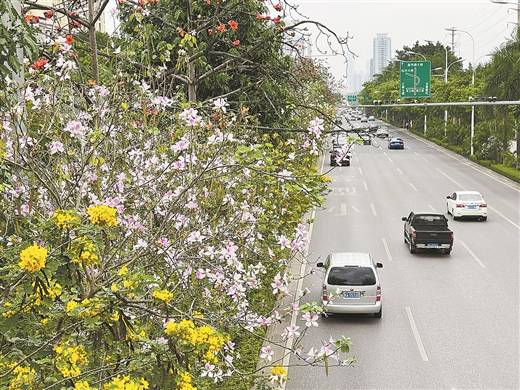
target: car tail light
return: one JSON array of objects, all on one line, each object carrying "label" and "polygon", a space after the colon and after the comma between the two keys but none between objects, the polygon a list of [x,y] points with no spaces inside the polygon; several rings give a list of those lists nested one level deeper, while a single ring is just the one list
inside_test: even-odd
[{"label": "car tail light", "polygon": [[324,284],[323,286],[322,291],[322,301],[325,302],[329,302],[329,297],[327,288]]},{"label": "car tail light", "polygon": [[481,204],[478,206],[482,208],[487,207],[487,204]]},{"label": "car tail light", "polygon": [[416,231],[413,227],[411,231],[412,237],[412,238],[416,238]]},{"label": "car tail light", "polygon": [[454,237],[454,233],[452,232],[450,232],[450,239],[454,240],[453,239]]},{"label": "car tail light", "polygon": [[376,302],[382,301],[381,300],[381,287],[379,286],[377,286],[376,293]]},{"label": "car tail light", "polygon": [[464,204],[456,204],[456,207],[459,208],[463,208],[464,206]]}]

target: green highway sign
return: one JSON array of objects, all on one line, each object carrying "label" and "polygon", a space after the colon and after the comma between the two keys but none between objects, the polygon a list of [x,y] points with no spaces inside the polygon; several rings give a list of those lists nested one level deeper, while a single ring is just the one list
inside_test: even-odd
[{"label": "green highway sign", "polygon": [[347,101],[350,102],[357,102],[357,95],[347,95]]},{"label": "green highway sign", "polygon": [[426,98],[431,96],[431,61],[400,61],[400,98]]}]

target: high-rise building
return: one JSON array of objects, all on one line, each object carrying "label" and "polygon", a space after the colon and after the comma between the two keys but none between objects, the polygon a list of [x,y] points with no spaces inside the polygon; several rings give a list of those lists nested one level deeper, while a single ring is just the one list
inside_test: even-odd
[{"label": "high-rise building", "polygon": [[392,51],[391,50],[391,38],[385,33],[378,33],[373,40],[373,55],[371,65],[371,76],[376,74],[380,74],[386,66],[390,63]]}]

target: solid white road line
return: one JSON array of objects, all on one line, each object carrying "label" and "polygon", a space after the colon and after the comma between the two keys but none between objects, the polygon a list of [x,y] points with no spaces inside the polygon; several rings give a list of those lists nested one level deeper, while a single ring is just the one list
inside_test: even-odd
[{"label": "solid white road line", "polygon": [[409,133],[410,136],[431,147],[437,150],[451,158],[483,174],[504,185],[518,192],[520,192],[519,188],[492,175],[478,167],[478,165],[475,165],[467,160],[462,158],[459,158],[436,146],[432,146],[427,142],[419,137]]},{"label": "solid white road line", "polygon": [[354,206],[351,206],[352,208],[355,212],[360,213],[360,210]]},{"label": "solid white road line", "polygon": [[389,247],[385,238],[382,238],[382,240],[385,250],[387,257],[389,261],[393,261],[393,259],[389,249]]},{"label": "solid white road line", "polygon": [[473,258],[482,268],[486,268],[486,267],[482,262],[476,255],[466,244],[466,243],[461,240],[458,240],[458,241],[468,252]]},{"label": "solid white road line", "polygon": [[363,175],[363,171],[361,167],[358,168],[360,175]]},{"label": "solid white road line", "polygon": [[365,191],[368,191],[368,187],[366,181],[363,181],[363,183]]},{"label": "solid white road line", "polygon": [[[488,205],[488,208],[518,229],[520,230],[520,225],[519,225],[507,217],[502,213],[493,207]],[[459,183],[450,177],[442,171],[441,170],[437,168],[437,171],[443,175],[449,180],[453,182],[455,184],[461,189],[465,188]]]},{"label": "solid white road line", "polygon": [[370,205],[373,215],[377,217],[377,213],[375,207],[373,203],[370,204]]},{"label": "solid white road line", "polygon": [[401,175],[404,175],[404,173],[400,168],[396,168],[397,172]]},{"label": "solid white road line", "polygon": [[346,216],[347,214],[347,205],[345,203],[341,203],[340,206],[340,216]]},{"label": "solid white road line", "polygon": [[430,204],[428,204],[428,207],[434,212],[436,212],[436,209]]},{"label": "solid white road line", "polygon": [[[302,291],[303,284],[306,271],[306,264],[305,259],[301,264],[299,277],[293,303],[299,305],[300,297],[297,291]],[[291,354],[286,352],[292,348],[294,340],[294,336],[290,336],[286,341],[285,346],[284,356],[282,361],[283,367],[288,367],[290,362],[290,358]],[[308,236],[308,240],[306,244],[305,257],[308,255],[311,241],[314,223],[314,220],[316,212],[316,208],[314,208],[311,214],[311,222],[309,227]],[[296,310],[292,311],[290,326],[295,326],[298,314]],[[324,157],[321,165],[320,174],[323,173],[323,168],[325,159]],[[285,390],[285,381],[283,388]]]},{"label": "solid white road line", "polygon": [[428,357],[426,353],[425,349],[420,336],[414,320],[410,307],[406,306],[405,308],[410,324],[412,331],[419,350],[421,357],[424,362],[428,361]]},{"label": "solid white road line", "polygon": [[408,184],[412,187],[413,190],[417,192],[419,190],[411,183]]}]

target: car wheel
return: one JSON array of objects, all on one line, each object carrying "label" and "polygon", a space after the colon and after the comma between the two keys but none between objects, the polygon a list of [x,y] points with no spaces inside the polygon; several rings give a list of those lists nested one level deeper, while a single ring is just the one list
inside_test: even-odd
[{"label": "car wheel", "polygon": [[416,247],[411,243],[413,242],[409,241],[409,250],[411,254],[415,254],[416,252]]},{"label": "car wheel", "polygon": [[451,251],[451,249],[443,249],[443,254],[446,255],[450,255]]},{"label": "car wheel", "polygon": [[481,218],[481,221],[485,222],[486,220],[487,222],[487,216],[485,216]]},{"label": "car wheel", "polygon": [[374,316],[376,318],[382,318],[382,305],[379,311],[380,312],[375,313]]}]

